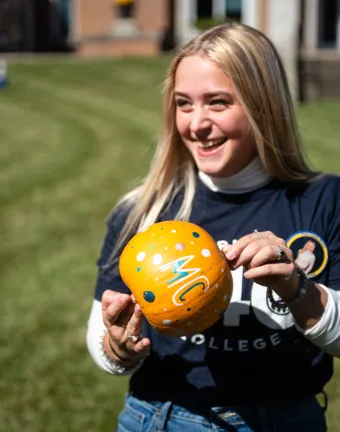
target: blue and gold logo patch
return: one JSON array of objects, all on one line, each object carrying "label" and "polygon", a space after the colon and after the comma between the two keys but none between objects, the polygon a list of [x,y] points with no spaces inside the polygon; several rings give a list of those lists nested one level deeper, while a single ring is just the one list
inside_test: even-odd
[{"label": "blue and gold logo patch", "polygon": [[329,255],[327,247],[323,239],[315,233],[310,231],[300,231],[291,235],[286,241],[288,247],[293,251],[295,263],[301,270],[303,270],[308,278],[312,278],[318,275],[323,271],[327,264]]}]

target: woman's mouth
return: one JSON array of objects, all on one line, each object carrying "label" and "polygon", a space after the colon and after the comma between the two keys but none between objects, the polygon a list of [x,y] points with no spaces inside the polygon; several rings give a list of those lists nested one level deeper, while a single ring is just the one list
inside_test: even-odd
[{"label": "woman's mouth", "polygon": [[206,141],[207,142],[197,141],[196,142],[199,148],[203,150],[208,152],[213,150],[222,145],[227,141],[227,139],[226,137],[221,139]]}]

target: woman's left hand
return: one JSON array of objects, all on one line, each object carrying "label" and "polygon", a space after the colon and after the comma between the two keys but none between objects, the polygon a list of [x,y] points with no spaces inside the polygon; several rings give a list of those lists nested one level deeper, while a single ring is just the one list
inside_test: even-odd
[{"label": "woman's left hand", "polygon": [[235,270],[241,266],[245,267],[244,277],[264,286],[268,287],[274,291],[285,301],[290,301],[297,295],[299,288],[299,277],[295,267],[293,253],[286,243],[284,239],[278,237],[273,233],[269,231],[261,232],[256,231],[239,239],[235,244],[224,246],[223,251],[230,266],[231,270]]}]

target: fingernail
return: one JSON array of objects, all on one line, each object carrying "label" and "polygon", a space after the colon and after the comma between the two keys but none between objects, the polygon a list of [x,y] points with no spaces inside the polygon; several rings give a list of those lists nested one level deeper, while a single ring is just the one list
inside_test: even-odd
[{"label": "fingernail", "polygon": [[229,252],[227,251],[233,246],[229,244],[228,244],[226,245],[222,248],[222,251],[225,253]]}]

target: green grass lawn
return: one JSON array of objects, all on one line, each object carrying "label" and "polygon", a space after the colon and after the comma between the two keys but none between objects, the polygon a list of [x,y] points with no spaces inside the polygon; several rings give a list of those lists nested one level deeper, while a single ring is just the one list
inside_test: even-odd
[{"label": "green grass lawn", "polygon": [[[105,231],[105,220],[115,200],[146,172],[156,139],[160,120],[160,87],[169,58],[143,60],[77,61],[64,58],[11,64],[9,70],[10,85],[0,93],[0,230],[1,304],[0,309],[1,343],[0,366],[0,432],[93,432],[113,430],[117,414],[123,405],[123,395],[127,387],[127,378],[114,378],[99,370],[92,361],[85,346],[86,323],[90,310],[96,273],[96,263]],[[298,109],[299,120],[310,158],[316,168],[339,173],[340,101],[307,105]],[[328,388],[330,403],[328,418],[330,430],[337,431],[340,418],[337,407],[340,402],[340,392],[336,386],[340,371],[338,366],[338,372]]]}]

